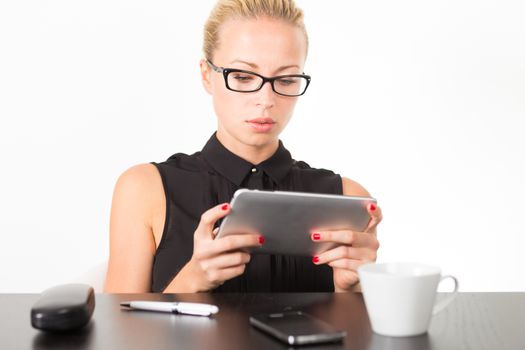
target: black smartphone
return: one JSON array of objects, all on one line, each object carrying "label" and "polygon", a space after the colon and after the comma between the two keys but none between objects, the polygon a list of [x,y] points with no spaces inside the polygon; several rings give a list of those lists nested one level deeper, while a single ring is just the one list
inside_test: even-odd
[{"label": "black smartphone", "polygon": [[346,331],[337,330],[331,325],[308,314],[301,311],[289,311],[266,314],[262,314],[251,316],[249,320],[251,325],[260,330],[290,345],[296,345],[311,344],[342,341],[346,335]]}]

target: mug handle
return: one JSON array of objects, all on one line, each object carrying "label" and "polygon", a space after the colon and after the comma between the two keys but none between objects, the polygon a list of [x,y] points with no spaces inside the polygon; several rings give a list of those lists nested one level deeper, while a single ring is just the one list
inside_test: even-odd
[{"label": "mug handle", "polygon": [[451,295],[446,298],[435,304],[432,314],[435,315],[441,311],[453,301],[453,300],[457,295],[459,284],[457,278],[451,275],[448,275],[441,277],[439,284],[446,279],[451,278],[454,282],[454,290],[453,290]]}]

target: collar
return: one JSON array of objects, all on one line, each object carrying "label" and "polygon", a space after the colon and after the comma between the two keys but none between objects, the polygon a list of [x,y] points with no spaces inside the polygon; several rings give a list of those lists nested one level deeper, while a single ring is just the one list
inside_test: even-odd
[{"label": "collar", "polygon": [[257,165],[251,163],[238,156],[230,151],[220,143],[216,136],[215,131],[202,150],[202,154],[206,161],[218,172],[239,187],[244,179],[251,171],[254,167],[265,172],[275,183],[280,183],[283,178],[287,175],[291,168],[293,160],[289,151],[284,146],[280,139],[277,151],[269,158]]}]

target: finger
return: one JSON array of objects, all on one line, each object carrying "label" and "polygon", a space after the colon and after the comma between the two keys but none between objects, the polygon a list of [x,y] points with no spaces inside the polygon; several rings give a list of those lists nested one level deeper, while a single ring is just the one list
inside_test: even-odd
[{"label": "finger", "polygon": [[213,238],[212,233],[215,223],[221,218],[227,215],[230,211],[230,205],[227,203],[223,203],[209,209],[202,214],[199,223],[194,235],[198,238]]},{"label": "finger", "polygon": [[237,250],[245,248],[258,247],[262,246],[264,240],[263,236],[254,234],[238,234],[219,238],[213,241],[213,244],[210,244],[208,252],[209,255],[216,255],[224,253],[224,252]]},{"label": "finger", "polygon": [[219,230],[219,227],[216,227],[212,232],[213,237],[214,239],[217,234]]},{"label": "finger", "polygon": [[343,245],[335,248],[313,257],[312,261],[317,265],[329,263],[336,260],[341,259],[368,260],[366,261],[375,260],[375,252],[368,248],[359,248],[348,246]]},{"label": "finger", "polygon": [[206,271],[215,269],[216,270],[228,268],[238,266],[243,264],[247,264],[251,258],[250,254],[245,252],[236,252],[232,253],[222,254],[212,258],[205,260],[201,262],[201,268]]},{"label": "finger", "polygon": [[316,242],[334,242],[347,245],[358,246],[366,246],[373,245],[372,243],[377,240],[374,236],[366,232],[359,232],[348,230],[333,230],[329,231],[317,231],[311,234],[311,239]]},{"label": "finger", "polygon": [[330,262],[327,264],[333,268],[339,268],[347,270],[357,271],[358,267],[365,263],[365,262],[361,260],[349,259],[345,259],[347,258],[343,259],[339,259]]},{"label": "finger", "polygon": [[238,276],[244,273],[246,266],[245,264],[218,270],[213,270],[208,272],[208,278],[210,282],[216,285],[221,285],[226,281],[233,278]]},{"label": "finger", "polygon": [[381,222],[383,217],[381,208],[376,204],[372,203],[370,203],[367,208],[369,214],[371,218],[364,232],[375,232],[377,225]]}]

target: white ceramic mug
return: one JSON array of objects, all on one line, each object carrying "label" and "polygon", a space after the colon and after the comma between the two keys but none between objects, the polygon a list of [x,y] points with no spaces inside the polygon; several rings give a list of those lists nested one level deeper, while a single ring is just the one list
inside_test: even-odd
[{"label": "white ceramic mug", "polygon": [[[358,272],[365,303],[373,331],[379,334],[389,336],[413,336],[426,333],[430,323],[431,317],[439,312],[452,302],[457,293],[458,287],[458,282],[456,278],[450,275],[441,277],[441,268],[418,263],[398,262],[396,263],[371,263],[360,266]],[[454,289],[451,295],[439,302],[435,302],[438,284],[445,279],[452,279],[454,283]]]}]

